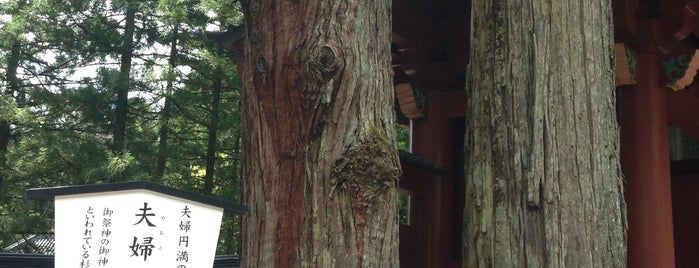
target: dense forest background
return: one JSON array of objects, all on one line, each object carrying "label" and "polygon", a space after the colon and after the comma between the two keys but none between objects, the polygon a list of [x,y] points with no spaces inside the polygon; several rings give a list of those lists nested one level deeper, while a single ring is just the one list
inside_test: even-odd
[{"label": "dense forest background", "polygon": [[[198,0],[0,0],[0,171],[0,250],[30,234],[52,234],[53,202],[27,201],[24,194],[26,188],[122,181],[144,180],[211,195],[233,201],[239,199],[240,157],[239,97],[240,83],[231,53],[205,37],[206,31],[224,31],[241,23],[241,13],[236,1]],[[238,252],[237,239],[239,225],[233,215],[224,215],[218,253],[234,254]]]}]

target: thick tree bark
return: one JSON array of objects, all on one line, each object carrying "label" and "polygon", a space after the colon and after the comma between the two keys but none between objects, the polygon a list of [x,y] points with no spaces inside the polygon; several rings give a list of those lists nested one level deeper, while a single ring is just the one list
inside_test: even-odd
[{"label": "thick tree bark", "polygon": [[128,2],[125,18],[125,28],[122,45],[120,49],[121,53],[119,78],[116,87],[116,101],[114,127],[113,146],[113,150],[116,155],[122,155],[125,144],[126,129],[128,109],[128,95],[130,84],[131,63],[133,55],[133,51],[134,43],[133,39],[135,28],[135,15],[137,10],[136,3]]},{"label": "thick tree bark", "polygon": [[474,0],[472,4],[471,43],[469,71],[466,146],[466,198],[464,226],[464,264],[468,267],[625,267],[626,214],[619,160],[619,136],[615,115],[612,17],[610,0],[574,1],[540,0],[524,1]]},{"label": "thick tree bark", "polygon": [[396,182],[400,173],[394,138],[393,92],[390,61],[390,46],[391,0],[363,1],[342,0],[334,1],[244,1],[246,27],[244,86],[242,95],[243,115],[243,167],[244,201],[250,208],[250,214],[243,217],[242,265],[246,267],[397,267],[398,261]]}]

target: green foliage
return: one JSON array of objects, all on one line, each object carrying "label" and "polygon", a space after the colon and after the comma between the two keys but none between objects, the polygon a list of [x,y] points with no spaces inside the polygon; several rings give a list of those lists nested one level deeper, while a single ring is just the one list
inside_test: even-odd
[{"label": "green foliage", "polygon": [[396,134],[397,138],[396,140],[397,148],[400,150],[406,151],[410,152],[410,131],[409,127],[396,126]]},{"label": "green foliage", "polygon": [[19,109],[14,98],[12,96],[4,95],[0,95],[0,120],[9,120],[13,121],[18,119],[19,115]]},{"label": "green foliage", "polygon": [[[100,183],[123,177],[129,180],[148,180],[185,190],[204,192],[208,138],[212,129],[216,130],[216,148],[213,173],[214,189],[210,194],[232,201],[240,200],[240,116],[239,107],[240,81],[230,52],[205,39],[204,30],[208,28],[222,29],[241,20],[239,3],[229,1],[155,0],[144,1],[128,0],[98,1],[94,0],[0,0],[0,35],[7,38],[0,38],[0,123],[7,122],[10,127],[7,133],[10,139],[6,150],[0,150],[0,246],[5,246],[23,234],[52,233],[53,204],[45,201],[27,201],[23,194],[27,188]],[[117,85],[122,82],[119,63],[124,41],[123,17],[128,3],[137,5],[134,53],[131,63],[126,139],[123,153],[113,154],[111,146],[114,129]],[[225,214],[220,236],[219,253],[234,254],[238,251],[239,219]],[[212,89],[221,77],[221,93],[218,109],[214,111],[214,97]],[[156,173],[158,161],[161,157],[166,162],[162,176]],[[177,45],[176,53],[169,53],[174,40]],[[168,143],[160,143],[165,132]]]},{"label": "green foliage", "polygon": [[410,216],[411,208],[411,196],[407,193],[399,191],[397,196],[398,198],[398,216],[399,224],[404,225],[410,225],[411,223],[411,214]]}]

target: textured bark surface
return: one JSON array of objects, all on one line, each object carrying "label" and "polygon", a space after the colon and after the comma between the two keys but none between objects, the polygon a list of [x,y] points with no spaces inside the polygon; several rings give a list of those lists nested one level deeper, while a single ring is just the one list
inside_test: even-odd
[{"label": "textured bark surface", "polygon": [[264,1],[243,1],[246,29],[244,87],[242,95],[243,117],[243,175],[244,203],[250,207],[250,214],[243,217],[242,266],[247,267],[396,267],[398,263],[398,232],[395,185],[400,173],[398,159],[394,144],[393,90],[390,64],[391,0],[367,1],[346,0],[330,1]]},{"label": "textured bark surface", "polygon": [[614,87],[614,57],[611,4],[609,0],[577,1],[538,0],[522,1],[474,0],[472,4],[471,45],[467,92],[470,98],[467,115],[466,152],[466,199],[464,225],[464,265],[468,267],[624,267],[626,263],[626,213],[623,195],[623,182],[619,164],[619,137],[615,114]]}]

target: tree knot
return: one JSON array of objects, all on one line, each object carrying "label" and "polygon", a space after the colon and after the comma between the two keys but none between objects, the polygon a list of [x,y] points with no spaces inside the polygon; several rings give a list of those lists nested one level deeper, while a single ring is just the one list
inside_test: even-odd
[{"label": "tree knot", "polygon": [[316,80],[325,82],[328,81],[336,74],[340,64],[339,63],[335,51],[330,47],[326,45],[321,47],[317,51],[313,52],[310,58],[308,65],[308,71],[311,77]]}]

